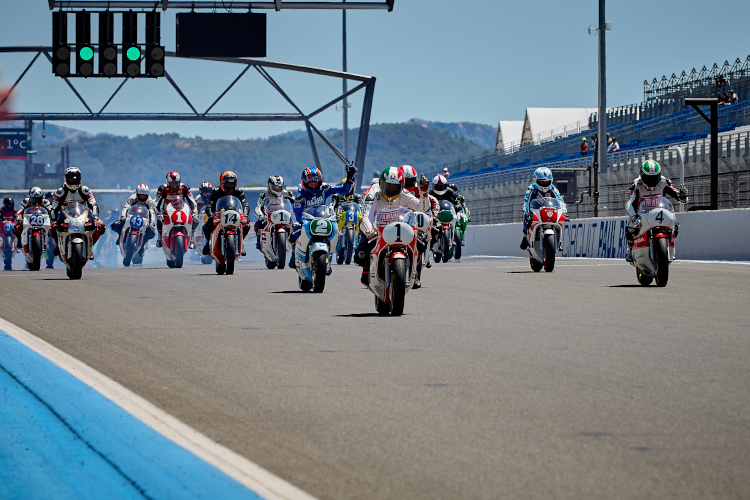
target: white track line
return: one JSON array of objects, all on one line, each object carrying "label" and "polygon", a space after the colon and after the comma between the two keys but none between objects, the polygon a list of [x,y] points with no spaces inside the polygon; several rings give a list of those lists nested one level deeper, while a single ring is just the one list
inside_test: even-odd
[{"label": "white track line", "polygon": [[145,424],[182,447],[196,455],[264,498],[270,500],[315,500],[312,496],[269,472],[238,454],[219,444],[185,424],[108,377],[82,362],[30,333],[0,318],[0,328],[26,346],[93,388]]}]

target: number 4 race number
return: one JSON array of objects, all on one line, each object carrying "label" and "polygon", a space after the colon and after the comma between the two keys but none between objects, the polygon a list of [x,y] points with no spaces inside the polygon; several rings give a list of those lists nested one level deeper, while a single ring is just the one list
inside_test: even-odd
[{"label": "number 4 race number", "polygon": [[659,213],[655,218],[655,220],[661,223],[663,223],[664,216],[664,212],[663,210],[659,212]]}]

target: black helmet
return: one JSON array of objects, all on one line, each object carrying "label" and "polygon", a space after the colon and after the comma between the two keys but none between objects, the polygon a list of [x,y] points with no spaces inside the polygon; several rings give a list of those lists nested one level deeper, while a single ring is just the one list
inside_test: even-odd
[{"label": "black helmet", "polygon": [[3,199],[3,208],[8,209],[14,209],[14,202],[13,198],[8,197]]},{"label": "black helmet", "polygon": [[231,171],[226,171],[220,175],[220,183],[223,190],[231,194],[237,186],[237,177],[235,173]]},{"label": "black helmet", "polygon": [[78,168],[74,167],[68,167],[64,173],[65,181],[65,185],[69,188],[67,189],[76,190],[80,187],[81,183],[81,172]]}]

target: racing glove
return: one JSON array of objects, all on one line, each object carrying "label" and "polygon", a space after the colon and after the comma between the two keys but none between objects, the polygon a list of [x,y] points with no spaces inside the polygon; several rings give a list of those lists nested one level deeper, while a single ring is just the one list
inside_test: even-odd
[{"label": "racing glove", "polygon": [[684,203],[687,201],[688,195],[688,190],[685,188],[680,188],[679,192],[678,193],[678,199],[679,201]]},{"label": "racing glove", "polygon": [[529,223],[531,223],[533,220],[533,216],[531,213],[527,213],[524,217],[524,222]]},{"label": "racing glove", "polygon": [[352,164],[348,166],[347,165],[346,171],[347,177],[347,181],[352,182],[355,174],[357,170],[355,166]]}]

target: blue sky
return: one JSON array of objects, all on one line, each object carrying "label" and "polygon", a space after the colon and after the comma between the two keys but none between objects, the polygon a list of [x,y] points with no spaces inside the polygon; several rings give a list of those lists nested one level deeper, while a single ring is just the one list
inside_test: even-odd
[{"label": "blue sky", "polygon": [[[522,120],[526,107],[595,107],[597,102],[597,40],[586,32],[598,19],[598,0],[525,0],[521,3],[502,0],[396,0],[394,11],[352,11],[348,12],[349,71],[377,77],[372,123],[401,122],[415,117],[436,121],[468,121],[496,125],[498,120]],[[737,58],[744,60],[750,52],[747,21],[750,17],[750,1],[726,0],[715,6],[692,0],[610,0],[607,6],[607,19],[614,27],[608,34],[608,105],[613,106],[640,102],[643,96],[643,81]],[[337,11],[265,11],[268,15],[268,59],[341,70],[341,13]],[[61,124],[94,132],[107,132],[132,136],[148,132],[177,132],[183,135],[226,139],[265,137],[301,127],[295,123],[222,123],[70,122]],[[0,45],[50,45],[52,17],[45,0],[0,0]],[[48,62],[39,60],[21,84],[15,106],[18,111],[84,111],[65,84],[52,76]],[[166,68],[200,110],[205,108],[240,71],[235,66],[169,59]],[[129,82],[108,111],[190,111],[164,79]],[[289,112],[289,106],[256,73],[231,91],[216,111]],[[271,74],[306,112],[337,96],[341,87],[340,80],[271,70]],[[75,79],[75,83],[98,110],[120,81]],[[0,84],[14,81],[30,59],[29,55],[0,55]],[[162,39],[170,51],[174,49],[175,10],[162,16]],[[341,111],[329,110],[313,121],[321,129],[341,126]],[[350,124],[358,125],[362,94],[356,94],[350,114]]]}]

